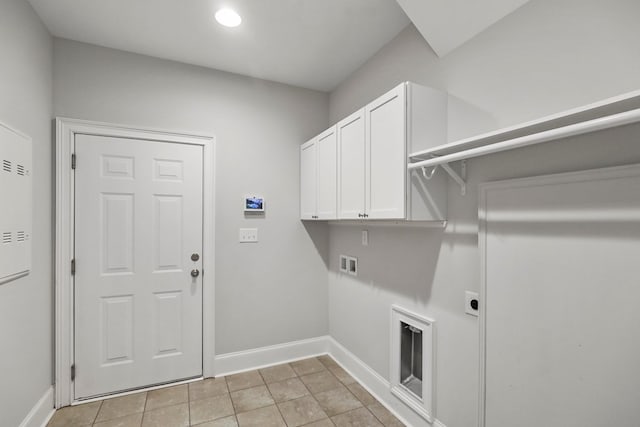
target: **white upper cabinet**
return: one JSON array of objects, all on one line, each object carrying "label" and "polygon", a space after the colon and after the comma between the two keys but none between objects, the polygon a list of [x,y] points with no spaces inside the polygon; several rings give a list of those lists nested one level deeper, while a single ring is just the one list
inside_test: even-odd
[{"label": "white upper cabinet", "polygon": [[446,143],[448,94],[408,82],[401,84],[343,120],[334,127],[305,144],[301,147],[302,219],[345,219],[446,220],[447,190],[447,177],[443,174],[437,174],[427,181],[419,172],[407,173],[407,153]]},{"label": "white upper cabinet", "polygon": [[316,139],[314,138],[301,146],[300,151],[301,185],[301,192],[300,196],[301,206],[301,219],[315,219],[317,208],[317,184],[318,180],[317,171],[317,150]]},{"label": "white upper cabinet", "polygon": [[366,159],[365,163],[366,175],[366,207],[365,216],[370,219],[405,219],[406,215],[406,111],[406,93],[404,84],[395,88],[365,107],[366,151]]},{"label": "white upper cabinet", "polygon": [[361,109],[336,125],[338,147],[338,218],[345,219],[354,219],[363,218],[366,210],[365,203],[365,152],[366,148],[365,133],[365,110]]},{"label": "white upper cabinet", "polygon": [[317,137],[317,153],[318,161],[317,165],[318,175],[317,193],[318,197],[317,208],[317,219],[337,219],[337,213],[337,142],[335,126]]},{"label": "white upper cabinet", "polygon": [[300,205],[301,219],[321,219],[328,220],[337,218],[337,146],[335,126],[334,126],[301,146],[300,151],[301,184]]}]

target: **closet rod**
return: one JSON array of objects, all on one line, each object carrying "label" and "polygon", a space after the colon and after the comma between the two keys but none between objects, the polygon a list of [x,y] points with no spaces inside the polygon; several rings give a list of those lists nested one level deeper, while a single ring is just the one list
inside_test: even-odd
[{"label": "closet rod", "polygon": [[569,137],[625,125],[635,123],[640,121],[640,109],[632,110],[578,123],[512,139],[437,157],[430,159],[408,164],[408,169],[412,170],[425,167],[430,167],[509,150]]}]

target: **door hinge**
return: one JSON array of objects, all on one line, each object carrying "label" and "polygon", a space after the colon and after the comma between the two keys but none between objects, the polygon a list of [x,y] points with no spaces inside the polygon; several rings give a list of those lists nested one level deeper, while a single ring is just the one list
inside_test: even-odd
[{"label": "door hinge", "polygon": [[76,368],[74,363],[72,366],[71,364],[71,381],[74,381],[76,376]]},{"label": "door hinge", "polygon": [[74,152],[71,156],[71,167],[74,171],[76,168],[76,155]]},{"label": "door hinge", "polygon": [[72,259],[71,262],[71,275],[75,275],[76,269],[76,264],[75,259]]}]

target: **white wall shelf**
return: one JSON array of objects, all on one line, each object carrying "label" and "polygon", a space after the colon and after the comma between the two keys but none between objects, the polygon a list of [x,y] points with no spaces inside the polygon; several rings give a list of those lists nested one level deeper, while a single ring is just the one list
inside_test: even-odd
[{"label": "white wall shelf", "polygon": [[459,176],[449,165],[449,163],[546,142],[639,122],[640,118],[640,90],[639,90],[573,109],[517,125],[482,134],[409,154],[408,170],[422,169],[424,177],[428,178],[434,174],[436,168],[441,165],[461,186],[463,195],[465,191],[464,177]]}]

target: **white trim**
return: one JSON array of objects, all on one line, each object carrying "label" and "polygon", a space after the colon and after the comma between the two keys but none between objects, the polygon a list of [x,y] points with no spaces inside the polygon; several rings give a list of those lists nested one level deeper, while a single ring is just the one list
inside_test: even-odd
[{"label": "white trim", "polygon": [[75,399],[70,374],[70,368],[73,361],[73,320],[72,316],[73,300],[73,283],[70,268],[70,261],[73,257],[74,249],[73,245],[74,203],[73,172],[71,168],[71,155],[75,150],[75,134],[84,134],[199,145],[203,147],[204,162],[203,167],[203,237],[203,283],[203,377],[213,376],[214,368],[215,342],[214,338],[215,328],[214,322],[215,304],[214,298],[215,222],[215,137],[154,129],[146,129],[121,125],[65,118],[56,118],[56,222],[55,261],[55,407],[69,406]]},{"label": "white trim", "polygon": [[486,267],[487,259],[486,237],[487,229],[487,203],[489,192],[495,190],[543,186],[581,182],[618,179],[627,177],[640,176],[640,164],[586,170],[573,172],[554,174],[490,182],[479,184],[478,188],[479,206],[478,210],[479,228],[478,232],[480,257],[480,297],[481,305],[479,314],[480,340],[479,380],[478,427],[485,427],[486,407],[486,316],[488,304],[487,293],[487,271]]},{"label": "white trim", "polygon": [[130,395],[166,388],[173,387],[179,385],[187,384],[192,383],[203,380],[203,377],[199,377],[180,381],[146,387],[112,394],[81,400],[74,401],[70,406],[75,406],[98,401],[102,401]]},{"label": "white trim", "polygon": [[[371,394],[396,417],[403,423],[408,426],[422,426],[429,425],[427,421],[407,406],[395,396],[391,392],[391,387],[390,382],[383,377],[348,350],[333,338],[329,337],[329,353],[336,361],[340,366],[352,376]],[[439,420],[435,419],[432,425],[438,427],[447,427]]]},{"label": "white trim", "polygon": [[54,405],[54,390],[53,386],[50,386],[36,404],[32,408],[24,419],[20,424],[19,427],[45,427],[55,412]]},{"label": "white trim", "polygon": [[248,350],[224,354],[215,357],[216,376],[223,376],[266,367],[320,355],[328,353],[329,345],[329,336],[319,337]]}]

